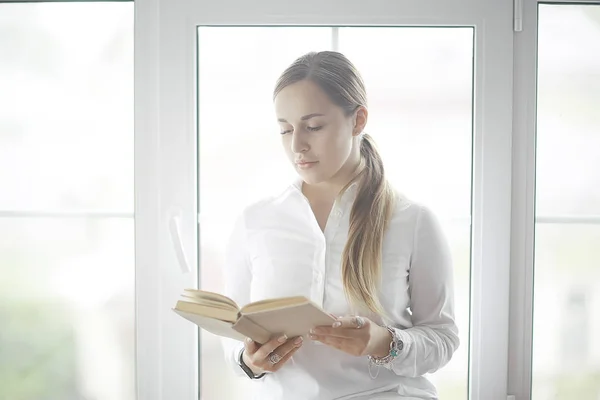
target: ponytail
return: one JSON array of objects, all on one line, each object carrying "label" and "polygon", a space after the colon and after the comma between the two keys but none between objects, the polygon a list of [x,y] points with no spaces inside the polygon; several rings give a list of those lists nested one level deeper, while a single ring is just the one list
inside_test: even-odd
[{"label": "ponytail", "polygon": [[382,160],[372,138],[368,134],[363,134],[360,150],[362,161],[364,165],[362,170],[357,178],[359,182],[357,193],[350,215],[348,238],[342,257],[342,279],[345,292],[347,297],[352,304],[363,304],[371,311],[381,316],[385,314],[377,295],[381,278],[382,250],[385,232],[393,211],[395,197],[392,189],[386,179]]}]

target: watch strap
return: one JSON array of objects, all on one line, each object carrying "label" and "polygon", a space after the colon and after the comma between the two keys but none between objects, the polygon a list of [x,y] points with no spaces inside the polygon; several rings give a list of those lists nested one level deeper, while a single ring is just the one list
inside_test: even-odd
[{"label": "watch strap", "polygon": [[243,360],[243,357],[244,349],[241,350],[239,354],[238,360],[238,364],[240,367],[250,379],[259,379],[263,377],[264,377],[265,373],[264,372],[258,375],[255,375],[253,371],[247,366]]}]

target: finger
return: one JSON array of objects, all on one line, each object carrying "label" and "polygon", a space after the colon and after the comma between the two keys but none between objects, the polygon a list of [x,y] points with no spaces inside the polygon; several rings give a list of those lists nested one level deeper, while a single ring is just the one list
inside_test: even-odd
[{"label": "finger", "polygon": [[338,328],[349,328],[360,329],[364,328],[367,324],[369,320],[367,318],[358,316],[352,316],[348,317],[338,318],[336,322],[331,327]]},{"label": "finger", "polygon": [[249,338],[247,338],[244,340],[245,352],[249,355],[253,355],[258,350],[259,346],[256,342]]},{"label": "finger", "polygon": [[266,365],[262,368],[265,370],[271,372],[275,372],[281,368],[296,352],[300,347],[300,346],[296,347],[295,347],[290,351],[285,354],[278,363],[274,364],[267,360]]},{"label": "finger", "polygon": [[356,341],[349,339],[342,338],[330,336],[316,336],[314,340],[316,340],[324,344],[346,353],[356,356],[362,355],[362,347],[358,345]]},{"label": "finger", "polygon": [[362,333],[355,328],[340,328],[322,327],[318,327],[311,330],[310,332],[312,335],[327,336],[342,338],[349,339],[358,337]]},{"label": "finger", "polygon": [[332,336],[317,335],[311,334],[310,337],[311,339],[333,347],[342,350],[348,345],[348,339],[341,338]]},{"label": "finger", "polygon": [[289,353],[294,352],[300,347],[302,346],[303,342],[303,337],[297,337],[292,340],[290,340],[277,348],[264,359],[262,361],[265,368],[272,368],[274,364],[271,361],[270,357],[274,354],[282,358],[281,360],[275,364],[280,364],[282,361]]},{"label": "finger", "polygon": [[[261,362],[267,364],[273,364],[269,358],[274,354],[275,354],[282,358],[286,356],[289,352],[293,351],[297,348],[301,347],[303,343],[303,337],[297,337],[287,341],[285,344],[281,345],[275,349],[270,353],[269,353],[265,359],[261,359]],[[281,362],[280,360],[277,364]]]},{"label": "finger", "polygon": [[286,335],[282,335],[272,339],[263,345],[258,349],[254,355],[254,358],[258,360],[266,359],[268,355],[281,345],[287,342],[288,339]]},{"label": "finger", "polygon": [[274,351],[282,357],[292,350],[297,347],[300,347],[303,343],[303,338],[301,337],[297,337],[289,340],[285,343],[276,348]]}]

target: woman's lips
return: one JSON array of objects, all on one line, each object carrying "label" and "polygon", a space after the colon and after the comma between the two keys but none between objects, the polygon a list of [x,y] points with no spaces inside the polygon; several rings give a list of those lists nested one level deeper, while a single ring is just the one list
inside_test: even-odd
[{"label": "woman's lips", "polygon": [[304,161],[295,162],[299,169],[309,169],[316,165],[319,162],[317,161],[310,162]]}]

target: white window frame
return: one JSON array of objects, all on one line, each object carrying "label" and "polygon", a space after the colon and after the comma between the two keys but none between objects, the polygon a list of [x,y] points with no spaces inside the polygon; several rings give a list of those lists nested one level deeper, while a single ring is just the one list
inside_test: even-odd
[{"label": "white window frame", "polygon": [[534,292],[534,273],[535,227],[536,223],[600,223],[600,216],[540,216],[535,213],[537,95],[538,14],[539,4],[583,5],[587,4],[600,6],[600,0],[515,0],[514,72],[512,192],[511,253],[509,351],[508,391],[510,400],[526,400],[532,398],[532,375]]},{"label": "white window frame", "polygon": [[[135,48],[135,112],[136,252],[137,378],[138,398],[146,400],[198,398],[198,331],[170,311],[182,287],[197,286],[198,246],[197,211],[196,74],[196,25],[298,25],[349,26],[358,25],[381,26],[475,26],[473,173],[472,224],[471,324],[470,343],[461,344],[470,347],[469,393],[471,399],[487,400],[507,398],[510,247],[511,213],[511,147],[513,84],[513,9],[511,1],[486,0],[378,1],[342,0],[287,2],[272,0],[210,2],[206,0],[137,0],[136,5]],[[180,215],[179,224],[172,218]]]}]

